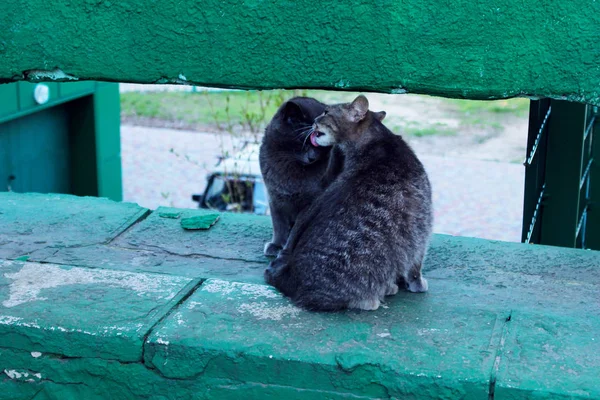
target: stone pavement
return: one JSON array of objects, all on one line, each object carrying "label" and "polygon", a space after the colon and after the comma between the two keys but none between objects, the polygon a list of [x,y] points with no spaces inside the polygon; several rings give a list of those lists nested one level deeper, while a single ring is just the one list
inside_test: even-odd
[{"label": "stone pavement", "polygon": [[228,134],[221,135],[179,130],[121,125],[121,149],[124,201],[135,202],[144,207],[155,209],[160,206],[174,206],[184,208],[195,208],[199,205],[191,200],[192,194],[201,194],[206,186],[206,176],[217,161],[217,156],[233,149],[235,143]]},{"label": "stone pavement", "polygon": [[268,260],[260,252],[271,231],[269,217],[226,213],[207,231],[184,231],[175,215],[179,212],[203,214],[202,210],[161,209],[151,213],[138,205],[64,195],[0,193],[0,399],[95,399],[118,398],[180,399],[184,398],[309,399],[405,398],[416,399],[600,399],[600,298],[600,252],[435,235],[423,269],[431,288],[427,294],[397,293],[375,312],[310,313],[299,309],[262,282],[262,273]]},{"label": "stone pavement", "polygon": [[[448,234],[518,242],[521,238],[524,177],[524,169],[522,165],[455,158],[436,157],[419,154],[430,176],[433,188],[435,215],[435,232]],[[197,203],[191,201],[191,194],[201,193],[205,186],[207,173],[216,162],[218,154],[222,154],[222,149],[231,150],[234,144],[227,135],[223,137],[217,135],[169,129],[142,127],[123,125],[121,129],[124,199],[152,209],[160,206],[197,207]],[[185,159],[185,155],[189,156],[197,165]],[[173,148],[180,156],[170,152]]]}]

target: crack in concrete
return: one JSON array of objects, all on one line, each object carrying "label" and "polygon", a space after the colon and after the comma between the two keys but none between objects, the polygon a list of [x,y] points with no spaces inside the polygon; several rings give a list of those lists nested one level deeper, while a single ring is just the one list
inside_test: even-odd
[{"label": "crack in concrete", "polygon": [[258,264],[267,264],[268,258],[263,261],[249,260],[241,258],[234,258],[213,256],[209,254],[199,253],[193,253],[183,254],[171,251],[158,246],[152,245],[144,244],[137,247],[129,247],[121,245],[116,245],[111,247],[129,250],[142,250],[146,251],[157,250],[166,254],[175,256],[184,257],[201,257],[218,260],[234,261],[247,263]]},{"label": "crack in concrete", "polygon": [[[111,235],[115,233],[117,234],[106,242],[102,243],[108,245],[110,244],[131,230],[149,217],[152,213],[152,211],[148,209],[144,209],[145,211],[140,215],[132,222],[127,221],[113,231]],[[123,226],[127,226],[127,227],[123,229]]]},{"label": "crack in concrete", "polygon": [[160,324],[177,310],[182,304],[186,302],[188,298],[194,294],[202,285],[205,281],[205,279],[201,279],[197,280],[194,280],[184,287],[179,293],[186,291],[186,292],[177,303],[176,303],[161,317],[151,326],[143,337],[141,353],[141,361],[146,367],[150,369],[155,369],[148,366],[145,362],[146,348],[149,338],[152,334],[158,325]]},{"label": "crack in concrete", "polygon": [[513,310],[510,310],[508,315],[505,319],[502,324],[500,336],[496,349],[496,353],[493,365],[490,374],[489,389],[488,394],[489,392],[488,400],[494,400],[495,393],[495,389],[499,367],[501,362],[506,340],[508,334],[509,326],[510,321],[511,323]]}]

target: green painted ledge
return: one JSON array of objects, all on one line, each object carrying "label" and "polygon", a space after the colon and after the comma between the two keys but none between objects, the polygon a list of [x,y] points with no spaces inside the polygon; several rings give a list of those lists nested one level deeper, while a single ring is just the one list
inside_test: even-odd
[{"label": "green painted ledge", "polygon": [[[0,193],[0,394],[0,398],[20,399],[39,398],[81,399],[128,398],[171,399],[179,398],[324,399],[403,398],[424,399],[600,399],[600,301],[600,254],[596,252],[435,235],[426,262],[425,271],[431,291],[422,295],[400,292],[375,312],[309,313],[299,309],[261,281],[267,260],[261,256],[261,244],[269,238],[269,218],[225,213],[209,230],[189,231],[182,229],[175,209],[160,209],[149,214],[139,206],[100,199],[50,195],[23,195]],[[116,216],[93,226],[102,214]],[[185,215],[204,213],[197,209]]]},{"label": "green painted ledge", "polygon": [[600,21],[600,3],[587,0],[539,3],[516,0],[460,0],[446,3],[430,0],[415,2],[385,0],[380,2],[303,0],[292,2],[212,0],[107,1],[30,0],[6,2],[0,20],[0,79],[5,81],[24,80],[63,80],[86,79],[148,83],[175,83],[237,88],[319,88],[402,93],[406,92],[475,99],[493,99],[520,96],[548,97],[600,104],[600,48],[597,44]]}]

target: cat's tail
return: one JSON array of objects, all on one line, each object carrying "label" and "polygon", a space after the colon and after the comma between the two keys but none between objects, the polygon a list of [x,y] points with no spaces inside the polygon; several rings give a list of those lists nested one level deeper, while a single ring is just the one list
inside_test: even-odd
[{"label": "cat's tail", "polygon": [[334,293],[323,290],[307,290],[299,289],[293,299],[296,305],[310,311],[318,311],[329,312],[347,309],[349,305],[349,301]]}]

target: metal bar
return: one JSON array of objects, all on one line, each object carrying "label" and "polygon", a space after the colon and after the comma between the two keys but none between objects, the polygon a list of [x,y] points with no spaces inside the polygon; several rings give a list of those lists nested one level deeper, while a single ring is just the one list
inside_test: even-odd
[{"label": "metal bar", "polygon": [[593,127],[595,123],[596,117],[596,115],[594,114],[591,119],[586,129],[584,136],[584,141],[586,140]]},{"label": "metal bar", "polygon": [[588,107],[584,104],[552,100],[552,119],[548,127],[548,137],[545,180],[547,196],[544,207],[541,223],[540,243],[559,246],[575,247],[577,243],[577,228],[580,221],[580,208],[583,204],[580,191],[580,184],[583,173],[585,135],[587,128],[587,117]]},{"label": "metal bar", "polygon": [[[578,237],[580,233],[582,227],[586,228],[585,227],[584,223],[587,215],[588,208],[586,205],[585,208],[584,208],[581,216],[578,222],[576,230],[576,237]],[[583,241],[585,239],[585,235],[583,235],[582,238]]]},{"label": "metal bar", "polygon": [[539,146],[541,138],[545,130],[546,125],[549,118],[551,114],[551,111],[552,107],[550,106],[547,111],[543,120],[539,128],[535,141],[531,150],[529,156],[525,162],[525,166],[531,165],[533,159]]},{"label": "metal bar", "polygon": [[592,156],[589,160],[580,182],[579,188],[582,189],[584,184],[585,184],[593,162],[594,160]]},{"label": "metal bar", "polygon": [[[600,118],[595,118],[591,133],[591,153],[594,160],[591,165],[588,175],[589,184],[588,186],[589,196],[585,230],[585,247],[591,249],[600,250],[600,162],[597,161],[600,156],[600,139],[597,135],[600,129]],[[598,108],[593,106],[591,111],[596,115],[598,114]]]},{"label": "metal bar", "polygon": [[543,185],[539,195],[538,198],[531,220],[527,234],[526,238],[525,238],[524,242],[528,244],[531,243],[531,239],[533,234],[541,207],[545,192],[545,185]]},{"label": "metal bar", "polygon": [[551,119],[551,101],[548,99],[543,99],[530,102],[530,106],[527,149],[526,153],[530,156],[524,161],[525,169],[524,194],[522,231],[522,242],[530,242],[539,243],[540,237],[540,223],[533,224],[533,229],[531,222],[535,218],[539,219],[543,211],[538,204],[539,196],[544,184],[545,174],[545,168],[546,150],[548,138],[547,129]]}]

